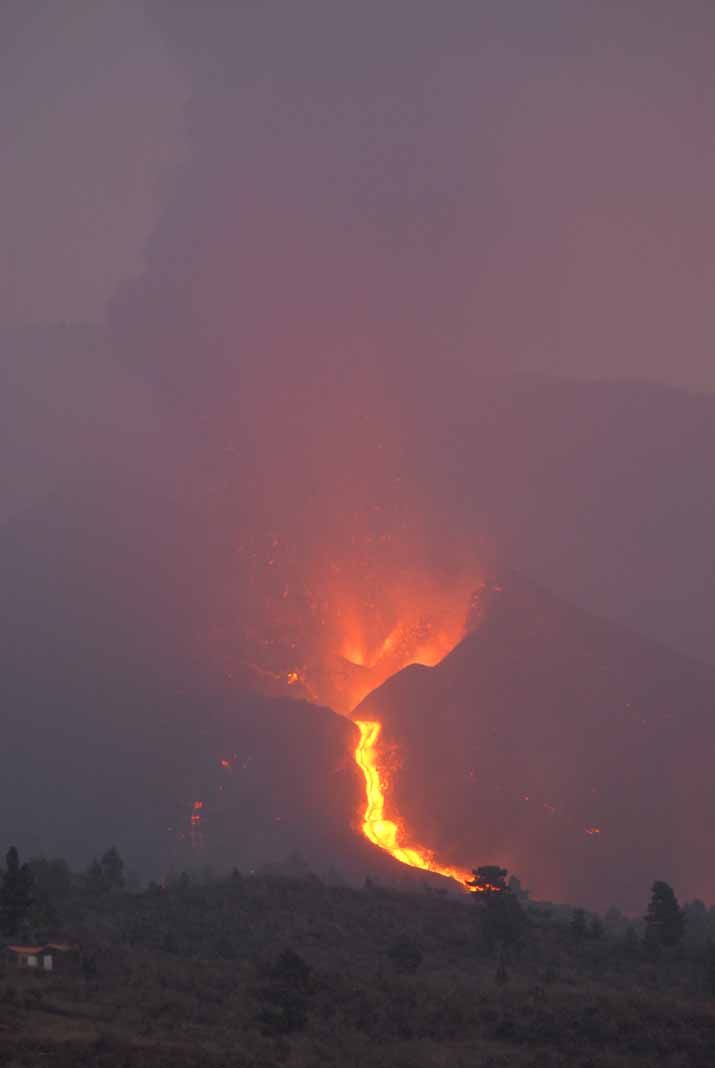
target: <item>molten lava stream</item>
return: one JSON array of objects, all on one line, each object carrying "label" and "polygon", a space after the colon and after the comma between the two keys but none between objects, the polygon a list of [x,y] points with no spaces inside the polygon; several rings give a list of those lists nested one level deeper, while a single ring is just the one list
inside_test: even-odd
[{"label": "molten lava stream", "polygon": [[395,859],[411,867],[429,871],[454,879],[464,884],[473,876],[468,870],[452,866],[443,866],[435,862],[432,852],[421,846],[400,843],[400,828],[394,821],[384,818],[385,797],[378,762],[377,746],[383,725],[376,721],[353,720],[360,731],[360,739],[355,752],[355,760],[365,776],[366,804],[362,827],[364,835],[375,845],[391,854]]}]

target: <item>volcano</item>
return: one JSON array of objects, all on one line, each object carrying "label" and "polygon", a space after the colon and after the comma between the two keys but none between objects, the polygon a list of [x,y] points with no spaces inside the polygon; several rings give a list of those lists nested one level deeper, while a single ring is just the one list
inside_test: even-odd
[{"label": "volcano", "polygon": [[436,667],[409,666],[367,697],[355,711],[355,717],[383,724],[383,760],[392,770],[388,805],[430,847],[464,867],[494,861],[517,872],[541,899],[577,901],[599,909],[614,903],[637,910],[653,878],[665,878],[688,892],[708,899],[712,882],[712,806],[715,796],[710,755],[714,739],[715,671],[604,620],[582,612],[515,575],[490,590],[483,624]]},{"label": "volcano", "polygon": [[[354,758],[361,733],[350,719],[381,724],[374,754],[384,795],[384,819],[397,825],[404,846],[428,849],[443,869],[497,862],[517,873],[538,897],[639,910],[653,878],[665,878],[684,896],[711,897],[712,710],[715,705],[715,670],[561,600],[517,575],[485,580],[471,632],[463,641],[454,621],[468,615],[470,583],[449,585],[439,613],[455,646],[425,643],[425,620],[437,579],[413,580],[406,598],[398,581],[363,583],[378,606],[360,649],[346,646],[353,616],[343,611],[342,571],[319,602],[327,625],[310,630],[307,651],[320,647],[312,635],[330,629],[331,643],[305,684],[291,676],[305,665],[291,660],[300,620],[291,626],[277,662],[266,660],[280,680],[254,673],[218,678],[202,670],[174,635],[190,633],[163,570],[138,567],[129,523],[143,515],[142,550],[152,560],[166,559],[172,549],[156,536],[149,504],[138,508],[114,486],[101,527],[93,511],[72,501],[72,524],[59,522],[66,512],[27,514],[3,531],[5,614],[0,630],[0,670],[5,706],[4,750],[8,755],[0,787],[7,832],[23,851],[61,851],[78,864],[115,842],[136,870],[157,875],[171,867],[234,866],[248,870],[300,851],[314,871],[337,869],[348,879],[409,877],[411,871],[365,839],[365,776]],[[409,626],[394,647],[375,660],[408,607]],[[332,680],[332,664],[347,673],[348,687]],[[332,692],[342,698],[338,715],[327,706]],[[324,682],[324,696],[311,702],[309,690]],[[249,685],[280,688],[259,697]],[[389,613],[378,597],[389,593]]]}]

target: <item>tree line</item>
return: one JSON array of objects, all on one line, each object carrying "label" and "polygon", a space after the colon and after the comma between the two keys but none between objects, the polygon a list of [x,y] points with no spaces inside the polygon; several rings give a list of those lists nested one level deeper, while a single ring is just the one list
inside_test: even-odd
[{"label": "tree line", "polygon": [[[16,846],[11,846],[6,853],[4,870],[0,873],[0,932],[7,938],[16,937],[22,932],[34,928],[51,929],[60,926],[62,905],[74,893],[92,899],[126,890],[126,869],[124,861],[116,847],[109,848],[80,874],[73,874],[64,859],[35,858],[22,863]],[[468,883],[486,947],[490,952],[517,950],[528,937],[533,911],[517,877],[508,878],[508,870],[495,865],[483,865],[473,869],[473,879]],[[642,938],[637,937],[633,924],[627,925],[625,936],[634,946],[641,945],[647,950],[674,949],[684,941],[688,919],[693,936],[706,940],[715,934],[715,921],[701,901],[682,908],[672,887],[664,880],[655,880],[642,922]],[[604,920],[576,907],[572,912],[569,927],[574,942],[601,939],[604,933]],[[398,943],[394,958],[407,969],[415,953]],[[186,872],[176,879],[176,886],[189,886],[191,878]]]},{"label": "tree line", "polygon": [[[517,946],[523,942],[528,930],[528,915],[520,902],[520,888],[517,880],[507,881],[508,871],[498,866],[486,865],[473,869],[473,879],[467,883],[480,914],[486,940],[489,948]],[[666,881],[656,880],[652,885],[650,899],[643,919],[644,927],[643,943],[645,948],[652,950],[675,948],[682,943],[685,935],[687,912],[680,905],[672,887]],[[594,915],[588,918],[585,909],[576,908],[569,924],[574,940],[599,939],[604,935],[604,925],[600,917]],[[630,932],[634,935],[634,927],[629,927]]]},{"label": "tree line", "polygon": [[6,853],[4,870],[0,874],[0,933],[7,938],[16,937],[25,930],[35,928],[55,928],[60,922],[59,908],[76,888],[92,896],[123,890],[125,886],[125,864],[116,847],[112,847],[99,858],[95,858],[86,870],[78,876],[74,875],[64,859],[35,858],[21,864],[18,848],[12,845]]}]

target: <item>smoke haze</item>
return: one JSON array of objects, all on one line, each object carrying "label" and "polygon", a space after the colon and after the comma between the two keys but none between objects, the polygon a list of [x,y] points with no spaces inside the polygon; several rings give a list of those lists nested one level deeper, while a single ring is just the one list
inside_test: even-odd
[{"label": "smoke haze", "polygon": [[715,514],[707,493],[715,408],[712,358],[713,10],[711,3],[475,3],[193,2],[102,3],[62,0],[56,5],[9,3],[0,17],[4,78],[0,122],[4,128],[0,316],[3,445],[2,562],[6,588],[5,659],[19,675],[53,664],[18,732],[62,715],[113,737],[119,708],[85,695],[63,708],[56,695],[91,660],[105,696],[124,675],[155,681],[156,722],[169,722],[177,694],[220,696],[223,721],[249,685],[283,697],[290,677],[300,695],[348,712],[390,634],[426,658],[429,627],[461,633],[475,594],[502,567],[517,568],[574,602],[711,663],[715,597],[710,563]]}]

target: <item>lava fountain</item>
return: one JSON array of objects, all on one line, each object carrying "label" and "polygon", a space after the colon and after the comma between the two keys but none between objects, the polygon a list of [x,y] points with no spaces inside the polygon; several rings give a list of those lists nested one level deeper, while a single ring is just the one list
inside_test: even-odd
[{"label": "lava fountain", "polygon": [[[252,604],[263,604],[263,627],[244,637],[242,666],[252,684],[264,691],[327,705],[353,721],[360,734],[353,756],[365,782],[365,803],[360,815],[361,831],[370,842],[407,866],[453,878],[462,884],[472,876],[468,870],[437,861],[435,851],[414,841],[396,812],[386,813],[389,788],[380,746],[383,724],[375,719],[364,720],[355,712],[365,697],[408,665],[436,666],[477,623],[484,580],[472,561],[455,553],[447,566],[440,569],[403,536],[352,537],[349,551],[325,557],[317,565],[299,568],[281,538],[272,538],[264,564],[253,571],[261,597],[250,596]],[[251,552],[251,560],[261,560],[261,553]]]},{"label": "lava fountain", "polygon": [[[450,597],[450,610],[445,613],[444,606],[432,617],[423,605],[419,623],[408,617],[397,623],[369,655],[354,633],[346,637],[344,657],[350,662],[367,669],[368,674],[357,691],[359,698],[355,708],[365,696],[388,678],[410,664],[434,666],[455,647],[465,635],[469,625],[469,617],[474,615],[474,594],[469,614],[463,602],[461,613]],[[459,866],[443,864],[437,861],[434,851],[410,840],[399,817],[390,820],[385,814],[387,788],[380,765],[379,743],[382,732],[382,722],[355,718],[353,712],[350,716],[361,734],[354,753],[355,762],[362,772],[365,784],[365,807],[361,825],[362,834],[373,844],[407,866],[436,873],[454,879],[464,885],[472,876],[472,872]]]}]

